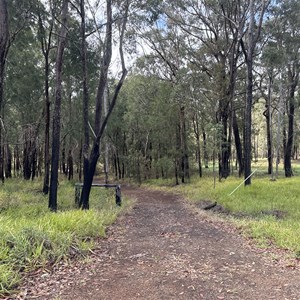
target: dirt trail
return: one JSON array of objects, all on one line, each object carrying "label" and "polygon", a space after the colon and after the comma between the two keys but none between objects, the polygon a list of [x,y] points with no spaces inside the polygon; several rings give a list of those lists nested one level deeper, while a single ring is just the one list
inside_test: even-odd
[{"label": "dirt trail", "polygon": [[34,278],[29,278],[23,288],[23,299],[98,299],[102,300],[167,299],[256,299],[272,299],[285,300],[300,299],[300,271],[283,265],[277,265],[269,258],[258,253],[238,234],[222,229],[220,223],[210,221],[197,212],[196,208],[192,209],[177,196],[154,191],[146,191],[142,189],[127,189],[123,190],[126,195],[138,199],[133,210],[119,220],[109,230],[108,238],[100,242],[99,246],[85,263],[76,263],[69,266],[58,266],[52,274],[41,273]]}]

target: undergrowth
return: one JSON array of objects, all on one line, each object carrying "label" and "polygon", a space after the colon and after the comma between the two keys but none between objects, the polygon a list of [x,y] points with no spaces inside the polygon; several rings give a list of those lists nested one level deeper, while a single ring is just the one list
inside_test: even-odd
[{"label": "undergrowth", "polygon": [[93,247],[93,238],[105,236],[105,227],[114,222],[121,209],[115,205],[114,189],[96,188],[92,190],[90,198],[90,210],[86,211],[79,210],[74,207],[74,183],[65,181],[60,182],[58,194],[58,201],[59,209],[57,213],[51,213],[48,209],[48,197],[40,193],[42,183],[13,179],[7,181],[1,186],[0,195],[0,295],[8,294],[16,287],[26,272],[54,263],[62,259],[66,259],[76,255],[83,255]]}]

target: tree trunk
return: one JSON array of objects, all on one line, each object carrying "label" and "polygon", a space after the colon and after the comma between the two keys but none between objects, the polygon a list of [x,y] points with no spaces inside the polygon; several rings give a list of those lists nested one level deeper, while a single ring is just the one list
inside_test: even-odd
[{"label": "tree trunk", "polygon": [[[7,4],[6,0],[0,0],[0,117],[2,117],[3,111],[2,112],[3,107],[4,97],[4,88],[5,70],[5,66],[8,49],[9,36],[8,25],[8,17]],[[2,133],[2,127],[0,123],[0,179],[3,183],[4,181],[4,166],[2,140],[3,142]]]},{"label": "tree trunk", "polygon": [[241,176],[243,174],[244,170],[244,165],[242,149],[242,145],[240,137],[238,125],[237,121],[236,112],[237,111],[233,110],[233,118],[232,116],[233,121],[232,123],[234,136],[235,142],[236,151],[237,159],[239,166],[239,176]]},{"label": "tree trunk", "polygon": [[295,102],[295,92],[297,84],[298,79],[296,79],[296,80],[292,78],[289,80],[293,82],[290,85],[289,97],[289,101],[288,122],[288,131],[286,144],[285,148],[284,159],[284,163],[285,177],[289,177],[293,176],[291,161],[293,145],[294,137],[294,124]]},{"label": "tree trunk", "polygon": [[58,44],[56,58],[56,64],[55,68],[56,78],[55,103],[53,117],[52,147],[51,172],[50,186],[49,201],[48,206],[50,210],[56,212],[57,210],[57,198],[58,176],[59,162],[60,142],[61,112],[62,88],[62,75],[63,55],[65,47],[67,31],[68,0],[64,0],[63,4],[61,20],[61,27],[58,40]]},{"label": "tree trunk", "polygon": [[12,155],[11,150],[8,144],[6,144],[5,147],[5,177],[7,178],[11,178],[12,176]]},{"label": "tree trunk", "polygon": [[207,142],[206,133],[203,127],[202,130],[203,142],[203,146],[204,162],[206,170],[209,166],[208,167],[209,159],[207,148]]},{"label": "tree trunk", "polygon": [[276,147],[276,178],[278,178],[279,169],[280,157],[281,134],[283,118],[284,103],[283,88],[282,82],[282,78],[281,77],[279,90],[280,92],[279,99],[279,103],[277,121],[277,131],[276,138],[277,142]]},{"label": "tree trunk", "polygon": [[95,136],[89,159],[87,167],[88,171],[84,178],[84,180],[80,202],[79,206],[83,209],[89,209],[89,197],[94,174],[96,169],[97,162],[100,155],[100,143],[109,118],[112,112],[121,89],[127,74],[127,69],[126,71],[123,51],[123,42],[126,23],[127,21],[129,5],[128,0],[126,3],[125,12],[121,29],[119,44],[119,50],[122,67],[122,74],[116,87],[108,109],[107,115],[105,115],[103,121],[102,120],[103,107],[104,95],[107,84],[108,74],[108,70],[111,62],[112,52],[112,26],[113,22],[112,13],[112,0],[107,0],[106,3],[107,18],[106,27],[106,35],[103,54],[102,65],[96,99],[95,122]]},{"label": "tree trunk", "polygon": [[190,178],[189,171],[189,159],[188,155],[187,136],[186,130],[185,111],[185,107],[183,106],[181,107],[180,108],[180,124],[179,128],[180,132],[180,141],[181,161],[181,182],[185,184],[185,179],[189,179]]},{"label": "tree trunk", "polygon": [[68,178],[69,182],[72,178],[73,180],[73,159],[72,152],[70,149],[69,152],[67,162]]},{"label": "tree trunk", "polygon": [[82,100],[83,106],[83,130],[84,134],[83,153],[83,173],[84,179],[89,177],[89,151],[90,147],[89,124],[89,95],[88,84],[87,61],[87,56],[86,33],[85,9],[85,1],[81,0],[80,3],[81,25],[80,33],[81,35],[81,52],[82,74],[82,80],[83,96]]},{"label": "tree trunk", "polygon": [[45,195],[48,194],[49,190],[50,165],[50,157],[49,153],[50,149],[50,132],[49,134],[50,128],[50,107],[49,86],[49,64],[48,59],[46,59],[45,66],[45,128],[44,155],[44,173],[43,192]]},{"label": "tree trunk", "polygon": [[197,146],[196,153],[196,159],[198,163],[198,172],[200,179],[202,176],[202,172],[201,155],[200,137],[199,126],[198,117],[196,113],[193,119],[194,130],[196,141]]},{"label": "tree trunk", "polygon": [[251,139],[252,117],[252,111],[253,89],[253,63],[254,41],[253,37],[254,33],[254,0],[250,0],[249,8],[250,10],[250,17],[248,31],[248,53],[246,54],[247,76],[247,87],[245,108],[244,131],[244,160],[245,162],[244,167],[245,171],[244,175],[245,179],[245,185],[251,185],[251,162],[252,148]]},{"label": "tree trunk", "polygon": [[45,99],[44,110],[45,115],[44,118],[45,127],[44,132],[44,171],[43,192],[45,195],[48,194],[49,190],[50,165],[50,153],[49,155],[50,147],[50,105],[49,86],[49,82],[50,68],[49,57],[51,48],[51,44],[53,25],[53,18],[50,24],[49,33],[47,38],[46,32],[42,17],[43,16],[39,15],[39,27],[40,35],[39,33],[41,47],[44,58],[44,95]]},{"label": "tree trunk", "polygon": [[267,149],[268,169],[268,174],[271,175],[273,174],[273,156],[272,133],[272,120],[271,101],[271,91],[272,79],[272,75],[269,75],[268,94],[266,106],[266,110],[264,113],[265,117],[266,117],[267,137]]}]

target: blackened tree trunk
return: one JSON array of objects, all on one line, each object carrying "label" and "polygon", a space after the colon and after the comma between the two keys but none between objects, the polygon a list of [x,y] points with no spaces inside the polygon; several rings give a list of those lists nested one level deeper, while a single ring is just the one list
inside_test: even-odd
[{"label": "blackened tree trunk", "polygon": [[54,18],[51,20],[48,32],[48,34],[46,33],[47,31],[45,27],[44,21],[40,10],[39,12],[38,19],[39,31],[39,35],[38,35],[41,46],[43,57],[44,55],[44,102],[45,100],[44,107],[44,121],[45,125],[44,132],[44,171],[43,192],[45,195],[48,194],[49,190],[50,166],[50,157],[49,153],[50,149],[50,106],[49,85],[50,65],[49,58],[51,49],[52,37],[52,32],[53,28]]},{"label": "blackened tree trunk", "polygon": [[197,146],[196,151],[196,159],[198,163],[198,173],[199,177],[202,177],[202,172],[201,155],[200,137],[199,124],[198,117],[197,113],[196,113],[193,119],[193,124],[196,141]]},{"label": "blackened tree trunk", "polygon": [[106,25],[106,34],[104,46],[104,51],[101,70],[96,99],[95,124],[95,136],[92,148],[90,153],[88,165],[88,172],[84,177],[84,181],[79,206],[83,209],[89,209],[89,197],[94,174],[100,153],[100,143],[109,118],[112,112],[121,89],[127,74],[123,52],[123,42],[129,7],[129,1],[126,1],[120,35],[119,44],[119,50],[122,67],[122,74],[114,91],[107,113],[102,120],[104,95],[107,84],[109,66],[110,66],[112,54],[112,27],[113,23],[112,12],[112,0],[107,0],[106,3],[107,20]]},{"label": "blackened tree trunk", "polygon": [[235,109],[233,110],[232,123],[233,131],[235,142],[236,151],[238,164],[239,164],[239,176],[241,176],[242,175],[244,171],[244,167],[243,154],[242,145],[240,137],[239,129],[237,119],[236,113]]},{"label": "blackened tree trunk", "polygon": [[34,174],[35,170],[35,165],[36,145],[36,137],[34,128],[30,125],[28,125],[24,128],[23,155],[23,176],[25,180],[30,180]]},{"label": "blackened tree trunk", "polygon": [[45,57],[46,61],[45,62],[45,111],[45,131],[44,142],[44,177],[43,188],[43,192],[45,195],[48,194],[49,190],[50,167],[50,157],[49,153],[50,149],[50,107],[49,86],[49,64],[48,57]]},{"label": "blackened tree trunk", "polygon": [[268,174],[273,174],[273,151],[272,132],[272,119],[271,100],[271,93],[272,79],[272,75],[269,75],[268,93],[267,97],[266,110],[264,113],[265,118],[266,117],[267,137],[267,147],[268,165]]},{"label": "blackened tree trunk", "polygon": [[229,164],[230,156],[230,151],[231,147],[230,142],[228,136],[228,129],[229,109],[231,100],[226,90],[226,86],[224,85],[224,81],[226,81],[226,59],[224,55],[220,55],[220,79],[221,77],[220,84],[219,93],[223,99],[219,101],[219,107],[217,115],[217,121],[220,125],[222,129],[221,130],[220,142],[219,161],[219,178],[227,178],[230,174],[230,162]]},{"label": "blackened tree trunk", "polygon": [[64,0],[63,5],[61,19],[61,26],[59,35],[58,40],[58,44],[56,58],[56,64],[55,68],[56,78],[55,103],[53,117],[52,147],[51,173],[50,186],[49,201],[48,206],[50,210],[56,212],[57,210],[57,198],[58,176],[59,163],[60,141],[61,108],[62,92],[62,75],[63,55],[65,46],[67,31],[68,2],[68,0]]},{"label": "blackened tree trunk", "polygon": [[67,175],[66,157],[66,138],[63,139],[63,144],[61,158],[61,168],[64,175]]},{"label": "blackened tree trunk", "polygon": [[[244,156],[245,162],[244,167],[245,171],[244,175],[245,179],[245,185],[250,185],[251,183],[251,162],[252,146],[251,139],[252,117],[252,110],[253,88],[253,55],[249,54],[247,58],[247,92],[245,110],[244,136]],[[250,36],[252,35],[250,32]]]},{"label": "blackened tree trunk", "polygon": [[[7,4],[6,0],[0,0],[0,118],[2,118],[3,111],[2,110],[3,106],[4,94],[4,88],[5,68],[6,60],[8,49],[9,38],[8,23],[8,17]],[[0,179],[3,183],[4,181],[3,158],[2,135],[2,127],[0,124]]]},{"label": "blackened tree trunk", "polygon": [[86,36],[86,32],[85,9],[85,0],[81,0],[80,3],[81,28],[81,52],[82,74],[82,82],[83,96],[82,100],[83,106],[83,130],[84,134],[83,153],[83,174],[84,178],[88,178],[89,170],[89,152],[90,148],[89,125],[89,97],[88,84],[87,61],[87,55]]},{"label": "blackened tree trunk", "polygon": [[73,159],[72,152],[73,151],[69,150],[67,162],[68,177],[68,181],[69,180],[73,179],[73,172],[74,174],[73,168],[74,170],[73,165]]},{"label": "blackened tree trunk", "polygon": [[12,176],[12,155],[10,147],[7,143],[5,146],[5,177],[7,178],[11,178]]},{"label": "blackened tree trunk", "polygon": [[290,81],[289,93],[288,106],[289,104],[288,115],[288,131],[286,139],[285,149],[284,156],[284,163],[285,177],[289,177],[293,176],[291,161],[293,145],[294,137],[294,124],[295,102],[295,91],[298,83],[299,77],[299,72],[297,69],[296,73],[291,70],[289,70],[289,83]]},{"label": "blackened tree trunk", "polygon": [[181,165],[181,183],[185,183],[186,178],[188,180],[190,179],[189,168],[189,159],[188,152],[187,137],[186,126],[185,107],[181,105],[180,110],[180,124],[179,128],[180,132],[180,143],[181,159],[180,157]]},{"label": "blackened tree trunk", "polygon": [[206,133],[203,127],[202,126],[202,130],[203,144],[203,152],[204,160],[205,168],[206,168],[210,167],[208,166],[209,158],[207,148],[207,140]]}]

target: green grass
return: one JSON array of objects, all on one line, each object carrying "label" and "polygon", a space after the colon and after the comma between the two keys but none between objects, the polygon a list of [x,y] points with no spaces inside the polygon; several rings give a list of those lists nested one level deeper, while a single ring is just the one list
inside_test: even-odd
[{"label": "green grass", "polygon": [[116,207],[115,202],[114,189],[96,188],[92,189],[90,200],[90,211],[77,210],[74,206],[74,183],[65,181],[60,182],[58,194],[58,203],[59,209],[58,213],[51,213],[48,209],[48,197],[40,193],[42,183],[12,179],[6,181],[0,190],[0,296],[12,292],[26,272],[58,261],[76,255],[83,255],[93,247],[93,238],[104,237],[106,226],[114,222],[117,216],[126,205],[126,201],[122,208]]},{"label": "green grass", "polygon": [[[243,182],[243,178],[238,178],[233,176],[219,182],[217,177],[215,189],[214,186],[214,180],[211,174],[202,178],[197,177],[193,177],[190,183],[171,188],[169,181],[165,182],[167,190],[183,193],[191,202],[198,202],[204,200],[216,201],[235,215],[242,216],[238,218],[234,218],[234,222],[243,229],[246,234],[256,239],[259,244],[265,246],[271,244],[281,248],[291,250],[297,258],[300,256],[300,187],[299,166],[296,165],[294,172],[295,176],[291,178],[284,178],[282,170],[280,172],[280,177],[275,181],[270,181],[270,176],[266,175],[266,167],[260,161],[253,169],[258,168],[252,179],[252,185],[245,188],[243,184],[232,194],[231,194],[239,184]],[[265,212],[279,211],[284,212],[284,216],[281,220]],[[163,186],[163,181],[159,180],[158,185]],[[153,181],[149,184],[153,185]]]}]

